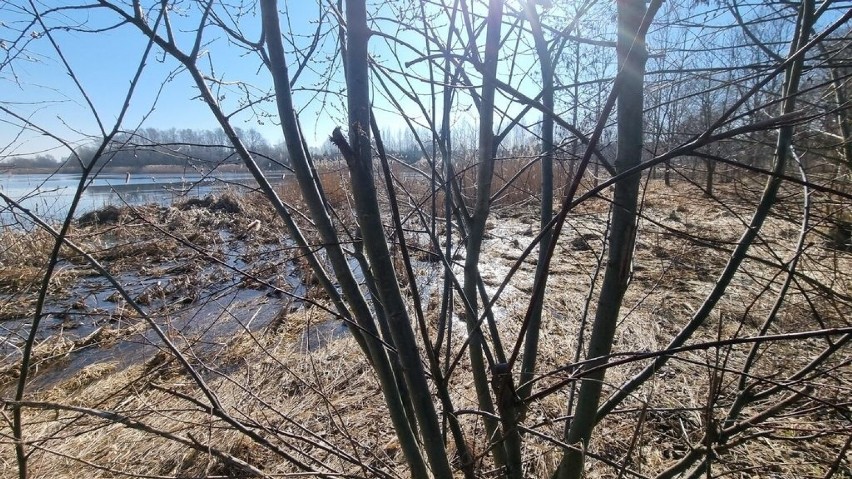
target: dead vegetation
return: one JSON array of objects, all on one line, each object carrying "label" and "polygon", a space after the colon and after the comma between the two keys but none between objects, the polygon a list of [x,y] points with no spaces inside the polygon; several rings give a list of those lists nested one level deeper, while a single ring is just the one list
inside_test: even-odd
[{"label": "dead vegetation", "polygon": [[[116,274],[131,272],[152,281],[133,298],[165,326],[187,362],[196,369],[229,416],[211,414],[206,397],[172,352],[144,333],[147,328],[137,317],[132,322],[123,298],[95,304],[75,286],[90,274],[79,254],[62,251],[66,270],[59,269],[50,298],[61,308],[82,302],[81,316],[102,327],[77,339],[62,330],[42,340],[36,348],[34,377],[73,363],[88,348],[117,352],[146,342],[137,360],[128,362],[102,356],[31,390],[23,411],[32,477],[120,477],[140,474],[158,477],[274,477],[301,471],[294,463],[353,477],[403,477],[408,474],[374,374],[352,338],[337,333],[339,324],[289,248],[272,213],[246,195],[188,202],[171,208],[148,206],[121,209],[116,219],[73,228],[71,238]],[[848,478],[852,371],[848,348],[830,338],[767,342],[754,349],[752,397],[735,416],[731,413],[741,392],[741,371],[751,355],[752,342],[705,347],[673,354],[671,362],[603,421],[588,451],[589,477],[610,477],[619,468],[632,478],[661,475],[699,448],[707,434],[730,434],[732,441],[714,451],[713,476],[798,478],[823,476],[833,463]],[[707,295],[748,219],[750,197],[743,198],[735,185],[718,188],[716,198],[703,198],[688,183],[667,187],[653,179],[645,191],[636,256],[614,350],[616,360],[665,349]],[[819,238],[829,223],[805,231],[811,241],[799,254],[796,247],[802,219],[792,187],[760,238],[713,317],[697,331],[692,343],[849,327],[851,256]],[[572,211],[550,272],[541,340],[541,368],[523,421],[526,477],[549,477],[561,457],[557,443],[567,418],[566,402],[576,380],[572,376],[580,331],[588,329],[595,302],[589,292],[604,264],[609,202],[598,197]],[[5,232],[2,275],[3,304],[25,304],[4,323],[26,319],[51,240],[42,233]],[[482,276],[491,295],[537,232],[535,217],[518,203],[498,211],[485,243]],[[491,478],[486,441],[465,359],[450,380],[451,396],[477,459],[479,476]],[[535,253],[524,262],[493,308],[503,340],[515,339],[527,306],[535,265]],[[180,322],[215,308],[221,321],[237,323],[226,332],[205,334]],[[609,368],[604,392],[612,392],[648,363],[630,360]],[[796,282],[778,311],[771,313],[784,279],[783,268],[798,254]],[[260,293],[219,306],[211,290],[217,285],[223,290]],[[19,356],[9,350],[2,373],[9,388]],[[16,473],[13,448],[2,447],[4,477]],[[457,353],[466,336],[464,325],[453,325],[452,353]],[[836,347],[835,354],[813,371],[806,369],[815,356]],[[423,262],[420,288],[438,279],[429,270],[440,266]],[[438,287],[432,289],[427,317],[436,317]],[[307,300],[268,295],[271,285]],[[36,270],[8,267],[13,254]],[[287,283],[284,268],[291,267],[303,281]],[[247,273],[223,280],[228,266]],[[429,247],[414,228],[410,242]],[[238,431],[235,420],[253,434]]]}]

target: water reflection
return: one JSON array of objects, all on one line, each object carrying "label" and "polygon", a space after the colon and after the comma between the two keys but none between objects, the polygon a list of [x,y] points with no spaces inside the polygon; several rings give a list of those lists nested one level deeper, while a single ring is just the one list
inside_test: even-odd
[{"label": "water reflection", "polygon": [[[218,174],[214,177],[198,174],[121,174],[101,174],[88,182],[77,209],[77,215],[109,205],[137,205],[151,203],[166,205],[189,198],[202,197],[229,188],[254,187],[254,181],[250,174],[234,173]],[[64,219],[80,183],[80,176],[75,174],[1,174],[0,179],[0,191],[45,220],[58,221]],[[0,225],[16,224],[21,213],[12,211],[8,205],[0,200]],[[282,174],[269,174],[270,182],[281,183]]]}]

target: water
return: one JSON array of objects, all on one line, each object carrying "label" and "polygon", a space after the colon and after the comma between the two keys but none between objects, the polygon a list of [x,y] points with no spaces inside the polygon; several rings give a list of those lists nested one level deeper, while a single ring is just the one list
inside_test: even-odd
[{"label": "water", "polygon": [[[189,198],[202,197],[229,187],[245,187],[254,185],[254,180],[249,173],[236,173],[218,174],[214,177],[196,173],[180,174],[163,173],[127,174],[102,174],[90,180],[82,196],[75,216],[110,205],[137,205],[151,203],[166,205]],[[0,193],[9,197],[46,221],[60,221],[64,219],[79,185],[80,174],[14,174],[0,174]],[[21,212],[13,210],[5,201],[0,201],[0,224],[7,225],[17,223]],[[273,183],[281,181],[281,175],[275,175]]]},{"label": "water", "polygon": [[[114,277],[160,327],[179,338],[191,338],[194,354],[214,356],[223,349],[228,341],[246,331],[258,331],[277,318],[282,309],[294,310],[302,305],[302,301],[277,293],[261,284],[245,282],[243,276],[232,269],[250,272],[253,261],[273,265],[272,271],[259,277],[301,298],[307,294],[300,270],[292,260],[288,241],[247,245],[252,240],[220,229],[221,240],[227,245],[221,259],[229,268],[190,256],[175,258],[147,257],[142,264],[160,272],[152,274],[139,266],[115,273]],[[117,340],[85,346],[36,368],[31,376],[30,388],[47,388],[73,376],[85,367],[100,362],[113,362],[122,368],[145,361],[162,348],[162,342],[151,328],[141,327],[125,337],[120,331],[142,321],[133,314],[127,314],[129,308],[104,277],[93,273],[80,275],[62,294],[49,295],[36,336],[37,343],[65,338],[76,343],[102,329]],[[22,317],[0,321],[0,368],[19,362],[24,343],[32,327],[32,317]],[[323,337],[318,336],[311,344],[312,350],[320,348],[328,341],[339,338],[341,333],[334,335],[322,328]],[[0,304],[17,301],[17,294],[0,292]],[[73,264],[62,260],[58,268],[74,268]],[[0,394],[9,392],[8,387],[0,384]]]},{"label": "water", "polygon": [[[145,265],[165,267],[165,272],[151,277],[142,267],[116,273],[116,278],[133,298],[150,296],[143,306],[161,326],[184,337],[193,338],[195,352],[211,354],[244,330],[258,330],[276,319],[282,308],[297,309],[303,302],[272,293],[269,289],[241,282],[244,278],[227,268],[193,258],[176,260],[148,258]],[[164,205],[194,197],[203,197],[230,187],[243,188],[255,182],[248,174],[222,174],[211,180],[198,175],[151,174],[145,175],[103,174],[87,185],[75,216],[109,205],[154,203]],[[102,328],[115,329],[134,319],[123,319],[124,302],[113,300],[114,290],[105,278],[92,274],[78,277],[70,291],[49,301],[37,335],[39,341],[60,336],[76,341]],[[124,366],[144,360],[158,350],[159,340],[151,329],[145,328],[110,345],[84,347],[59,362],[45,365],[33,377],[32,387],[43,388],[70,377],[84,367],[101,361],[117,361]],[[61,221],[66,214],[80,181],[79,174],[23,175],[0,174],[0,192],[50,221]],[[277,265],[273,276],[266,279],[298,297],[306,296],[307,292],[300,270],[290,257],[288,241],[249,245],[251,238],[221,228],[218,232],[224,253],[222,257],[228,266],[247,271],[257,262]],[[296,349],[306,353],[323,348],[330,342],[350,335],[348,327],[336,318],[313,324],[300,334]],[[0,360],[15,362],[31,326],[31,318],[24,317],[0,323]],[[16,225],[13,211],[0,200],[0,225]],[[364,279],[359,263],[350,257],[350,265],[359,283]],[[418,282],[427,285],[437,283],[428,277],[419,277]],[[0,295],[0,302],[14,300],[14,295]],[[279,173],[272,176],[280,183],[284,180]],[[434,271],[429,268],[416,267],[415,271]],[[191,263],[198,268],[182,268]],[[63,263],[61,267],[76,267]]]}]

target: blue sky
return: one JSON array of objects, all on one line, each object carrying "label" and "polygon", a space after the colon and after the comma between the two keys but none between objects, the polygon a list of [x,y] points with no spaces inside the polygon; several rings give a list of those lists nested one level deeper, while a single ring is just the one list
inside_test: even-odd
[{"label": "blue sky", "polygon": [[[0,104],[41,127],[74,142],[80,141],[84,134],[99,135],[97,122],[83,95],[75,85],[48,38],[40,34],[44,29],[35,24],[22,32],[26,47],[14,61],[4,64],[0,73]],[[147,41],[133,26],[125,25],[112,30],[94,33],[53,29],[52,35],[107,130],[112,128],[127,94],[130,82],[140,63]],[[177,62],[155,49],[149,57],[123,125],[123,129],[132,129],[145,118],[144,127],[169,128],[216,129],[218,125],[206,105],[197,98],[197,92],[188,73],[182,70]],[[205,37],[204,54],[199,61],[203,69],[226,82],[218,92],[227,111],[238,109],[243,95],[236,82],[254,86],[253,94],[263,93],[271,87],[271,81],[257,56],[228,43],[223,31],[210,28]],[[68,152],[55,148],[57,143],[35,132],[21,128],[22,122],[4,114],[0,118],[0,148],[6,147],[1,156],[37,154],[45,150],[55,156],[64,157]],[[74,26],[84,24],[89,28],[102,28],[116,24],[118,17],[115,13],[96,10],[44,17],[49,26]],[[289,21],[282,24],[285,33],[291,26],[295,34],[311,34],[316,27],[317,5],[310,2],[287,2]],[[1,30],[5,49],[12,45],[19,31],[26,26],[27,16],[19,13],[18,7],[7,4],[0,6]],[[235,115],[233,124],[238,127],[258,129],[272,144],[281,139],[280,129],[262,115],[244,113]],[[329,117],[317,122],[318,113],[314,110],[302,111],[302,121],[312,144],[321,144],[334,126]],[[179,46],[187,52],[192,48],[192,35],[179,32],[195,27],[198,12],[187,12],[186,18],[181,18],[181,12],[173,12],[172,23]],[[259,18],[250,10],[238,23],[246,37],[256,41],[259,36]],[[297,87],[310,87],[317,79],[313,72],[305,70]],[[253,112],[275,112],[274,104],[266,101]],[[296,104],[307,104],[308,93],[296,92]]]},{"label": "blue sky", "polygon": [[[18,2],[0,2],[0,40],[2,44],[0,63],[0,105],[75,144],[100,135],[94,115],[63,65],[41,26],[27,24],[33,17],[20,9]],[[115,25],[121,17],[104,9],[53,12],[44,19],[50,27],[71,27],[51,30],[53,37],[107,129],[112,128],[148,40],[135,27],[127,25],[96,33],[75,32],[75,28],[104,29]],[[189,76],[176,61],[155,49],[149,58],[121,129],[132,130],[145,119],[143,127],[168,128],[215,129],[219,127],[207,106],[197,99],[197,91]],[[242,86],[249,85],[254,98],[271,91],[271,79],[256,55],[228,41],[227,35],[217,28],[207,28],[199,64],[203,70],[223,81],[217,92],[227,113],[237,110],[246,96]],[[304,71],[295,87],[294,98],[309,145],[320,146],[335,126],[342,125],[341,98],[316,96],[316,86],[326,86],[336,92],[343,93],[342,69],[338,68],[330,79],[322,76],[327,63],[336,61],[336,36],[331,34],[312,56],[316,60]],[[0,157],[49,153],[61,159],[69,153],[56,142],[22,125],[21,121],[0,111]],[[297,51],[304,55],[320,15],[328,12],[328,6],[310,1],[279,1],[284,35],[295,40]],[[233,126],[256,129],[273,145],[283,138],[275,121],[275,104],[268,100],[233,116]],[[179,47],[186,52],[190,51],[199,16],[194,2],[176,2],[170,17]],[[537,94],[537,72],[532,55],[522,56],[513,74],[530,69],[533,74],[512,79],[529,97]],[[232,23],[251,41],[259,40],[260,20],[251,8],[240,11],[233,7],[230,12],[244,15]],[[371,42],[371,53],[387,65],[416,75],[424,62],[412,67],[400,66],[391,60],[393,53],[385,40],[375,36]],[[399,132],[406,126],[399,116],[383,112],[390,104],[378,94],[374,96],[381,128]],[[396,36],[395,25],[406,19],[393,16],[397,2],[384,2],[381,14],[388,18],[379,28],[389,28],[385,33]],[[476,124],[475,110],[466,105],[455,105],[453,124]],[[423,116],[401,95],[396,95],[407,115],[417,120]],[[421,94],[429,92],[426,83],[410,77],[411,88]],[[42,10],[69,3],[47,0],[36,5]],[[611,38],[612,23],[599,24],[603,38]],[[701,6],[681,14],[697,14],[695,21],[702,25]],[[533,124],[541,115],[533,111],[525,121]],[[298,57],[290,50],[286,61],[292,65]],[[601,2],[600,9],[611,9],[615,2]],[[334,21],[324,23],[325,31],[336,29]],[[507,62],[501,62],[501,74],[506,78]],[[568,2],[561,4],[569,11],[577,5]],[[399,52],[414,59],[413,54],[400,47]],[[510,104],[498,95],[500,107]],[[422,47],[423,40],[412,38],[412,42]],[[701,43],[705,39],[695,38],[687,41]],[[506,48],[516,48],[513,39]],[[10,63],[8,55],[18,55]],[[240,0],[228,3],[239,6]]]},{"label": "blue sky", "polygon": [[[85,97],[74,83],[41,25],[30,25],[33,16],[16,5],[0,2],[0,36],[7,54],[21,53],[15,59],[0,66],[0,103],[40,127],[55,133],[75,145],[100,136],[98,125]],[[120,21],[120,15],[102,8],[53,12],[44,17],[53,37],[107,130],[112,129],[148,41],[134,26],[124,25],[109,29]],[[188,73],[174,60],[155,48],[148,60],[122,126],[125,131],[140,126],[159,128],[217,129],[218,125],[207,106],[197,98],[197,91]],[[294,102],[300,110],[300,119],[310,146],[321,146],[336,125],[344,126],[341,97],[317,95],[317,86],[344,93],[342,70],[338,64],[330,78],[324,77],[328,62],[336,62],[336,35],[329,35],[313,54],[314,61],[303,72],[294,88]],[[256,54],[232,43],[221,29],[207,27],[201,57],[198,62],[202,69],[223,82],[218,92],[226,113],[238,110],[246,96],[242,86],[248,85],[255,97],[271,92],[271,80]],[[8,115],[0,114],[0,157],[17,155],[26,156],[47,153],[59,158],[68,157],[67,149]],[[327,4],[307,1],[279,1],[284,35],[296,44],[295,50],[305,55],[321,15],[330,13]],[[233,125],[244,129],[255,128],[273,145],[283,139],[280,129],[275,123],[275,104],[267,101],[233,116]],[[191,50],[199,15],[196,2],[176,2],[170,17],[178,46],[186,53]],[[231,9],[244,15],[232,23],[249,41],[258,41],[260,34],[259,12],[248,8],[243,11]],[[397,114],[387,113],[391,105],[378,94],[374,98],[379,123],[384,130],[401,131],[407,127]],[[415,56],[403,47],[393,53],[386,40],[376,37],[371,42],[371,53],[384,62],[397,54],[410,59]],[[382,7],[388,34],[405,38],[409,34],[395,31],[399,17],[394,10],[399,5],[391,1]],[[403,95],[397,95],[407,115],[417,121],[424,117]],[[474,125],[476,120],[470,108],[458,108],[457,119]],[[422,94],[429,92],[425,82],[409,78],[412,89]],[[409,68],[390,61],[387,65],[412,73],[423,68],[425,61]],[[323,31],[336,33],[336,20],[324,22]],[[288,44],[287,62],[292,65],[298,59]],[[37,3],[41,11],[53,8],[54,2]],[[413,43],[422,46],[423,38],[412,38]],[[96,33],[75,31],[80,29],[101,30]]]}]

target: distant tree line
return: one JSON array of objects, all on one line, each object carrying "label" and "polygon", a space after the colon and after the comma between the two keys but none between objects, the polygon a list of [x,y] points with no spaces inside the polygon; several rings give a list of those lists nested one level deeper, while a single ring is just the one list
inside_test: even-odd
[{"label": "distant tree line", "polygon": [[3,160],[0,166],[4,169],[9,168],[13,169],[18,168],[54,168],[58,166],[56,159],[50,155],[43,154],[32,157],[13,157]]},{"label": "distant tree line", "polygon": [[[118,133],[107,147],[105,155],[108,160],[106,168],[127,171],[138,171],[148,167],[196,167],[209,171],[221,165],[242,165],[223,130],[168,129],[145,128],[134,131]],[[2,166],[10,168],[61,168],[63,172],[78,171],[89,163],[96,153],[99,145],[92,143],[77,148],[74,153],[59,161],[50,155],[40,155],[32,157],[12,157],[3,161]],[[286,147],[282,144],[272,145],[255,129],[238,129],[239,135],[246,140],[247,147],[259,158],[261,167],[267,169],[276,169],[286,166],[289,162]]]},{"label": "distant tree line", "polygon": [[[145,167],[156,166],[199,167],[208,171],[222,165],[233,165],[241,163],[223,130],[166,129],[146,128],[118,134],[109,145],[106,156],[108,160],[107,167],[125,169],[129,171],[139,170]],[[239,134],[245,139],[247,147],[260,159],[261,166],[268,169],[280,168],[289,162],[286,149],[283,145],[272,145],[255,129],[240,130]],[[80,148],[75,152],[86,165],[96,153],[97,145],[87,145]],[[80,162],[69,156],[64,163],[66,168],[80,169]]]},{"label": "distant tree line", "polygon": [[[108,147],[105,155],[109,160],[105,168],[126,171],[138,171],[148,167],[197,167],[209,170],[222,165],[242,165],[225,133],[220,129],[203,130],[170,128],[162,129],[152,127],[117,134]],[[30,156],[17,156],[0,159],[0,166],[11,169],[32,168],[60,168],[64,172],[81,171],[81,163],[87,165],[95,155],[99,145],[93,142],[79,147],[73,152],[60,160],[49,154]],[[423,148],[431,153],[430,133],[425,129],[416,135],[408,130],[403,129],[396,131],[385,130],[387,152],[405,163],[414,163],[424,157]],[[244,140],[248,149],[260,159],[260,166],[265,169],[276,169],[289,166],[289,155],[283,141],[273,145],[257,130],[236,128],[237,132]],[[475,130],[472,125],[463,122],[453,136],[461,147],[459,161],[475,152],[476,144]],[[330,141],[326,141],[320,147],[311,149],[320,161],[338,156],[339,152]],[[520,129],[524,145],[532,145],[535,137]]]}]

